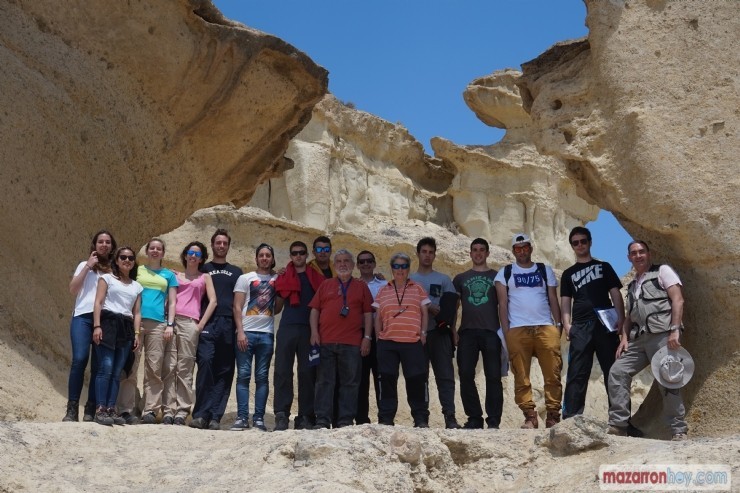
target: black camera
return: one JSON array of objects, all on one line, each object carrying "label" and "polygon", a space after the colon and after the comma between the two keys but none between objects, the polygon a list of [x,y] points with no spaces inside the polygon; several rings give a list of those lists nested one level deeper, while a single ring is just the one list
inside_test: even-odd
[{"label": "black camera", "polygon": [[342,317],[347,317],[349,313],[349,307],[347,306],[343,306],[339,314]]}]

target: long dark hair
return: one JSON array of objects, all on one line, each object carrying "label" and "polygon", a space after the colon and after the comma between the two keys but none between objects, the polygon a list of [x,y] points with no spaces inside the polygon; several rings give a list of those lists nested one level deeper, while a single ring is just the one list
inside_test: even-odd
[{"label": "long dark hair", "polygon": [[[136,259],[136,253],[131,247],[127,246],[123,246],[115,251],[114,259],[118,260],[118,257],[122,251],[127,250],[131,251]],[[129,278],[136,281],[138,268],[138,263],[135,258],[134,265],[129,273]],[[121,276],[119,268],[116,261],[114,260],[111,265],[112,269],[112,274],[120,280]]]},{"label": "long dark hair", "polygon": [[199,262],[198,270],[201,271],[203,265],[208,258],[208,250],[206,246],[202,242],[196,241],[191,241],[182,251],[180,256],[182,264],[187,269],[187,263],[186,256],[187,258],[187,253],[191,248],[193,246],[197,246],[201,251],[202,255]]},{"label": "long dark hair", "polygon": [[112,233],[107,230],[100,230],[92,237],[90,252],[91,253],[96,251],[96,244],[99,236],[104,234],[109,236],[111,240],[111,249],[107,258],[98,257],[98,262],[92,269],[95,273],[100,272],[107,273],[111,272],[112,266],[115,257],[114,253],[117,248],[117,243]]}]

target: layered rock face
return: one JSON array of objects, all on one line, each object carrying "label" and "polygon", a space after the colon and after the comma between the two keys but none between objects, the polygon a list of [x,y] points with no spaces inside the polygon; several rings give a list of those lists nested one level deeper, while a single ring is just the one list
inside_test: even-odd
[{"label": "layered rock face", "polygon": [[440,138],[433,139],[432,144],[436,157],[455,168],[457,172],[448,192],[453,198],[453,215],[461,230],[470,237],[483,236],[508,251],[512,235],[520,231],[529,232],[535,244],[535,257],[546,260],[557,268],[563,269],[572,264],[573,256],[567,240],[569,232],[573,227],[582,225],[597,218],[599,209],[577,196],[575,184],[566,174],[563,164],[556,159],[539,153],[532,142],[532,123],[530,117],[524,110],[517,85],[521,73],[514,70],[503,70],[471,82],[464,94],[465,101],[483,123],[507,130],[503,140],[491,146],[460,146]]},{"label": "layered rock face", "polygon": [[[740,280],[737,267],[740,260],[740,224],[738,220],[738,133],[740,98],[739,88],[740,52],[734,48],[740,43],[740,20],[736,2],[718,2],[653,0],[644,2],[602,1],[587,1],[589,39],[557,45],[536,59],[523,65],[523,76],[519,82],[526,109],[532,116],[532,136],[540,152],[562,159],[582,198],[613,212],[631,236],[649,241],[655,263],[671,263],[682,277],[686,302],[684,309],[684,343],[696,360],[696,375],[684,391],[691,409],[688,415],[691,429],[701,434],[723,434],[740,431],[739,423],[726,403],[740,389],[740,332],[736,329],[740,313]],[[652,413],[660,412],[657,391],[646,408]]]},{"label": "layered rock face", "polygon": [[[288,141],[309,121],[312,108],[327,90],[327,71],[281,40],[224,19],[208,0],[183,0],[148,3],[93,0],[63,2],[44,0],[30,2],[1,0],[0,21],[0,181],[5,184],[0,199],[0,275],[4,280],[0,293],[0,326],[4,361],[19,361],[1,380],[10,382],[14,373],[30,374],[37,371],[25,356],[36,356],[61,395],[65,396],[69,349],[68,321],[73,299],[66,288],[77,261],[87,258],[91,235],[103,226],[113,231],[119,244],[142,245],[150,235],[175,228],[196,209],[231,201],[244,203],[259,182],[282,169]],[[36,398],[19,399],[12,385],[0,388],[0,417],[45,415]],[[54,368],[53,360],[65,362]]]}]

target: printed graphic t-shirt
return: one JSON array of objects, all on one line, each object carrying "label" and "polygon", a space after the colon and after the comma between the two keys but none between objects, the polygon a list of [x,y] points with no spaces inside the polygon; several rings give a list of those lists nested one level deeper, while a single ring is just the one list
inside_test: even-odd
[{"label": "printed graphic t-shirt", "polygon": [[[548,303],[547,288],[540,272],[538,272],[536,263],[529,268],[523,268],[515,263],[512,266],[511,276],[508,283],[508,315],[510,328],[538,325],[548,325],[553,323],[550,307]],[[548,286],[557,287],[557,280],[552,269],[549,265],[545,265]],[[503,267],[496,275],[495,282],[505,284],[505,270]]]},{"label": "printed graphic t-shirt", "polygon": [[245,300],[242,312],[242,326],[246,331],[274,333],[274,307],[276,295],[275,282],[277,275],[261,274],[250,272],[239,277],[234,288],[234,292],[245,293]]},{"label": "printed graphic t-shirt", "polygon": [[456,276],[453,281],[453,285],[461,297],[462,317],[460,329],[482,329],[496,331],[500,328],[498,313],[498,301],[494,283],[497,271],[492,269],[485,271],[477,271],[469,270]]}]

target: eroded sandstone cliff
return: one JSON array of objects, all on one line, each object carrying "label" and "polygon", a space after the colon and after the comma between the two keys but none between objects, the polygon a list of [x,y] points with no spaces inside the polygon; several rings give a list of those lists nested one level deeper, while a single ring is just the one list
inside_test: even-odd
[{"label": "eroded sandstone cliff", "polygon": [[[36,364],[22,356],[15,367],[3,372],[3,380],[12,382],[14,373],[35,374],[37,365],[48,370],[37,382],[42,389],[54,385],[61,396],[66,394],[66,368],[69,352],[68,324],[72,300],[66,288],[76,259],[87,258],[89,239],[102,225],[114,231],[120,244],[141,245],[148,236],[175,228],[195,210],[220,203],[247,201],[258,183],[282,169],[288,141],[309,121],[312,107],[327,90],[327,72],[282,40],[224,19],[209,0],[182,0],[162,2],[115,2],[95,0],[60,2],[49,0],[27,1],[1,0],[0,9],[0,180],[4,185],[0,200],[0,276],[4,280],[0,293],[0,335],[5,361],[16,361],[15,354],[38,356]],[[12,384],[0,387],[0,417],[45,415],[43,398],[23,397]]]}]

